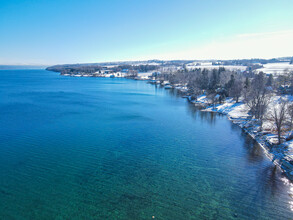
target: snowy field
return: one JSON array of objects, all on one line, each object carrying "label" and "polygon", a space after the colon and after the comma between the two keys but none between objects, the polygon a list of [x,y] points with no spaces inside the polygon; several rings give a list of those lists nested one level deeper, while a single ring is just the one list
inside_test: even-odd
[{"label": "snowy field", "polygon": [[[288,62],[280,62],[278,63],[272,63],[264,64],[262,68],[256,70],[257,73],[262,71],[268,74],[272,74],[276,75],[284,73],[286,71],[293,71],[293,65]],[[203,65],[198,65],[200,66],[194,65],[188,65],[187,68],[188,70],[199,69],[210,69],[208,70],[214,69],[218,69],[219,67],[223,67],[228,70],[235,71],[239,70],[241,71],[245,71],[247,67],[246,66],[228,65],[210,65],[212,64],[206,65],[207,64]]]},{"label": "snowy field", "polygon": [[272,63],[264,64],[262,69],[257,69],[257,72],[259,72],[261,71],[268,74],[272,74],[276,75],[281,74],[288,70],[289,71],[293,71],[293,65],[288,62],[282,62],[278,63]]}]

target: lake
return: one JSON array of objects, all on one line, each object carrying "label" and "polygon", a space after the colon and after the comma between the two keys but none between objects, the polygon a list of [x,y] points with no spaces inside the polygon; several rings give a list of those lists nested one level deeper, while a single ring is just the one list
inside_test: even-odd
[{"label": "lake", "polygon": [[144,82],[125,79],[74,77],[61,76],[57,73],[40,70],[0,70],[0,219],[183,219],[293,219],[293,190],[279,170],[266,157],[260,147],[237,126],[232,124],[225,116],[213,113],[201,112],[172,90],[166,90]]}]

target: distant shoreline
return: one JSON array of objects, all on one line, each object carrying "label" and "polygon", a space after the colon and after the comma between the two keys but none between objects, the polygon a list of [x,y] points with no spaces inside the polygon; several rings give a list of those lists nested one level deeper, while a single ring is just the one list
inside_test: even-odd
[{"label": "distant shoreline", "polygon": [[42,66],[26,65],[0,65],[0,70],[28,70],[33,69],[31,70],[40,69],[45,69],[48,67],[46,66]]}]

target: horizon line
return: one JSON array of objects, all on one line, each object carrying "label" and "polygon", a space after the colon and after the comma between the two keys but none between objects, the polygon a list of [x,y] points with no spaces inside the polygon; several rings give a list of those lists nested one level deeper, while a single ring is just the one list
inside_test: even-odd
[{"label": "horizon line", "polygon": [[207,59],[162,59],[141,59],[133,60],[135,59],[123,60],[116,60],[108,61],[88,62],[79,62],[73,63],[75,62],[69,63],[64,63],[46,64],[1,64],[0,62],[0,66],[26,66],[45,67],[59,65],[63,65],[82,64],[90,64],[109,63],[113,63],[132,62],[138,62],[157,61],[220,61],[239,60],[251,60],[258,59],[269,60],[274,59],[289,58],[293,58],[293,55],[289,56],[282,56],[267,58],[256,57],[246,58],[223,59],[213,59],[215,58]]}]

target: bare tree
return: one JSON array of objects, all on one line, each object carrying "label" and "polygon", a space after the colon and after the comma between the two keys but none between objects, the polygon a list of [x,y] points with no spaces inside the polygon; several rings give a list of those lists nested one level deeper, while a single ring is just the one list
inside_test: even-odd
[{"label": "bare tree", "polygon": [[270,94],[265,85],[266,83],[265,74],[261,72],[260,73],[256,75],[252,82],[251,88],[245,100],[250,109],[250,112],[254,117],[260,121],[260,126],[262,130],[262,125],[264,116],[267,110],[268,105],[270,101]]},{"label": "bare tree", "polygon": [[280,104],[274,107],[273,112],[271,115],[272,119],[273,119],[276,126],[278,138],[278,144],[281,144],[281,136],[282,130],[285,124],[286,120],[286,113],[288,101],[286,100],[281,99]]},{"label": "bare tree", "polygon": [[242,93],[243,87],[243,83],[241,79],[239,78],[235,79],[235,80],[231,88],[231,95],[234,99],[236,102],[237,104],[239,101],[239,99]]}]

